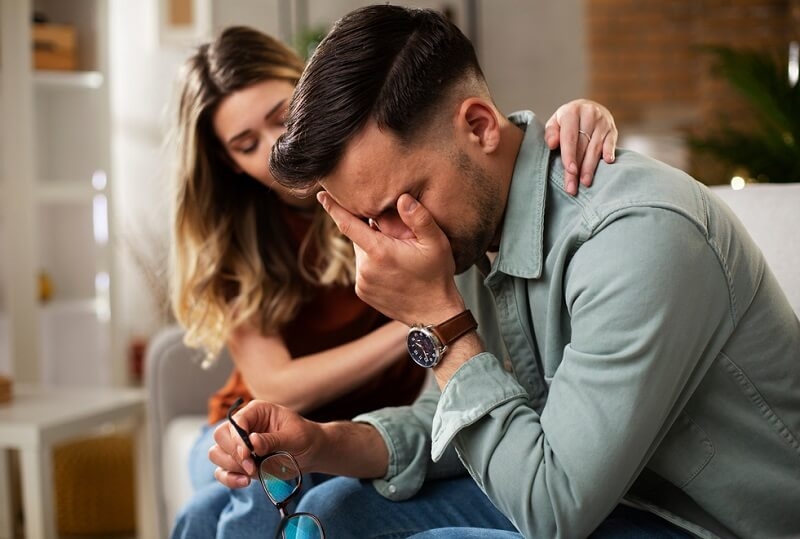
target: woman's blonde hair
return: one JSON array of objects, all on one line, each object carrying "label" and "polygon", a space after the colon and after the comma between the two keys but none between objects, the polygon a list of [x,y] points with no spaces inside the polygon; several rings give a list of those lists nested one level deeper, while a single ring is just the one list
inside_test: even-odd
[{"label": "woman's blonde hair", "polygon": [[295,316],[300,305],[310,297],[313,285],[352,284],[354,277],[354,258],[352,245],[341,235],[320,206],[316,208],[311,227],[297,254],[291,246],[291,235],[280,214],[280,202],[269,189],[252,177],[235,171],[230,158],[214,132],[212,121],[216,109],[226,96],[260,82],[277,79],[297,83],[304,67],[301,59],[284,44],[258,31],[244,27],[231,27],[222,32],[217,39],[200,47],[184,66],[179,93],[177,124],[173,134],[177,152],[173,242],[172,302],[177,320],[186,328],[185,343],[205,350],[208,364],[217,356],[233,329],[244,323],[256,323],[263,333],[273,333]]}]

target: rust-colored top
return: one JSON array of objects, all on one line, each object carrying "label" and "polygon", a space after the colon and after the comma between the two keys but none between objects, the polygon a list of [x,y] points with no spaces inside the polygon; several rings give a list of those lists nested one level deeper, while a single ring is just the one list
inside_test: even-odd
[{"label": "rust-colored top", "polygon": [[[319,352],[354,340],[387,323],[387,318],[360,300],[356,295],[353,286],[320,287],[312,300],[302,306],[296,318],[280,332],[292,357],[299,357]],[[427,372],[416,366],[406,355],[362,386],[321,408],[305,414],[307,418],[317,421],[327,421],[351,418],[361,413],[388,406],[397,406],[410,404],[420,392]],[[209,403],[209,423],[214,423],[224,418],[228,409],[237,398],[242,397],[248,402],[252,398],[244,383],[241,373],[235,367],[226,384],[211,397]],[[308,231],[310,221],[305,217],[287,209],[282,213],[298,248],[301,240]]]}]

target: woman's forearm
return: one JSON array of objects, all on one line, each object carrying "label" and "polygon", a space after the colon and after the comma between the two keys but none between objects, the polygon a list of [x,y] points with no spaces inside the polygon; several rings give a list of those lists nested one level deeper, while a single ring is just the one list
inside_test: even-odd
[{"label": "woman's forearm", "polygon": [[245,336],[233,339],[229,345],[234,360],[248,388],[254,397],[285,406],[301,414],[316,409],[361,386],[406,354],[405,339],[406,327],[398,322],[390,322],[366,335],[348,343],[317,353],[293,359],[279,337],[265,337],[249,333]]}]

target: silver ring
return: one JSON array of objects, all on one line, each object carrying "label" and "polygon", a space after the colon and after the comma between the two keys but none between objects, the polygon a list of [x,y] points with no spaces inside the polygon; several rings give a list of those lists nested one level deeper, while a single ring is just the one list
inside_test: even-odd
[{"label": "silver ring", "polygon": [[579,135],[583,135],[586,136],[587,140],[587,144],[589,142],[591,142],[591,136],[584,131],[579,129],[578,131]]}]

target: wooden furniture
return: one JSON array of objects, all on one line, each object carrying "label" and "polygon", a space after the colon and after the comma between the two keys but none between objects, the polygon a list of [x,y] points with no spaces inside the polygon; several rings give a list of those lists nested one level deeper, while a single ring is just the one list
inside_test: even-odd
[{"label": "wooden furniture", "polygon": [[[56,537],[54,506],[53,465],[53,446],[59,443],[94,432],[110,423],[131,422],[136,430],[136,478],[145,479],[148,473],[144,423],[145,393],[139,389],[85,388],[51,388],[15,385],[12,402],[0,405],[0,480],[0,539],[12,538],[10,503],[12,498],[8,481],[8,450],[19,450],[20,459],[22,496],[25,524],[25,536],[29,539],[48,539]],[[146,537],[145,518],[141,517],[150,497],[146,493],[147,481],[137,481],[137,512],[140,516],[138,527],[140,536]]]}]

